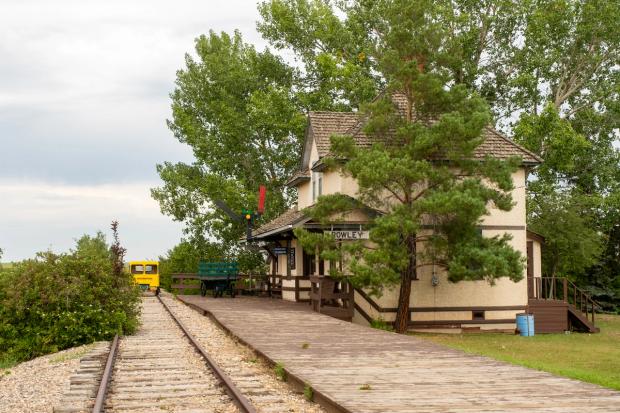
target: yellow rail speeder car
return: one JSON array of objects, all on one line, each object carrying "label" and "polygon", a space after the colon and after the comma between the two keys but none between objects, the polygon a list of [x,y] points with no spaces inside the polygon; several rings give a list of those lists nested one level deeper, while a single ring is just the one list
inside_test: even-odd
[{"label": "yellow rail speeder car", "polygon": [[134,279],[135,283],[139,285],[142,290],[155,290],[160,286],[159,271],[159,261],[130,261],[129,266],[130,272]]}]

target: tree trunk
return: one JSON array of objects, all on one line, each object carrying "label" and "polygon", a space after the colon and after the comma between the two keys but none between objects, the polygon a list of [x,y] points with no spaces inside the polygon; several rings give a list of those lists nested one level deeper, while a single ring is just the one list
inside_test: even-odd
[{"label": "tree trunk", "polygon": [[407,246],[409,258],[409,262],[406,269],[401,273],[401,283],[399,295],[398,306],[394,327],[396,332],[401,334],[406,333],[409,325],[410,317],[409,309],[411,288],[411,281],[415,278],[416,264],[416,253],[415,236],[407,236]]}]

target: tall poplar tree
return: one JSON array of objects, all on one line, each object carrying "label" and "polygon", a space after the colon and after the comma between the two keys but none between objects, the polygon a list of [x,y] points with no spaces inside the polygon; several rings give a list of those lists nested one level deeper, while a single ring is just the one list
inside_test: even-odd
[{"label": "tall poplar tree", "polygon": [[315,234],[302,230],[295,232],[306,248],[320,247],[322,257],[333,260],[346,256],[352,276],[348,279],[356,286],[369,288],[376,294],[386,287],[399,286],[399,303],[394,325],[397,332],[404,332],[408,329],[411,283],[420,267],[434,266],[444,268],[450,281],[487,279],[490,283],[501,276],[517,281],[523,277],[523,257],[509,245],[510,236],[483,237],[478,227],[491,206],[507,212],[512,206],[512,174],[518,166],[519,158],[506,161],[490,158],[474,161],[474,151],[483,141],[482,132],[492,119],[485,100],[461,84],[455,84],[444,62],[453,51],[451,34],[443,23],[450,17],[441,3],[423,1],[384,1],[377,10],[376,35],[369,53],[388,86],[382,97],[364,108],[365,132],[375,142],[370,148],[358,147],[352,137],[332,137],[332,157],[328,164],[357,179],[360,197],[355,202],[340,194],[323,196],[307,212],[315,219],[327,224],[337,221],[341,214],[364,205],[380,212],[369,221],[370,243],[361,241],[339,246],[329,233]]},{"label": "tall poplar tree", "polygon": [[296,168],[305,122],[302,110],[294,95],[294,70],[281,59],[267,50],[260,52],[244,42],[237,31],[234,35],[210,33],[196,39],[195,56],[187,55],[185,68],[177,72],[176,88],[172,94],[172,118],[167,123],[177,140],[190,146],[195,159],[192,164],[164,162],[156,167],[164,185],[151,190],[152,195],[160,204],[162,212],[185,224],[190,237],[200,243],[208,236],[233,248],[244,233],[244,223],[236,222],[214,205],[214,200],[223,200],[234,211],[240,214],[242,209],[256,209],[259,185],[267,186],[268,196],[264,220],[269,220],[284,211],[294,200],[293,193],[283,185]]}]

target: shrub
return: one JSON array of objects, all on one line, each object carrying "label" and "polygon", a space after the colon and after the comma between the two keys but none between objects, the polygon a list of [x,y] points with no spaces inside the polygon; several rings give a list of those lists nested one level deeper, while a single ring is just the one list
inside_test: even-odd
[{"label": "shrub", "polygon": [[381,318],[377,319],[373,319],[370,324],[371,327],[377,329],[388,331],[392,331],[394,330],[393,325],[392,323],[386,321]]},{"label": "shrub", "polygon": [[94,237],[85,236],[78,240],[75,250],[62,254],[55,254],[51,252],[40,253],[33,259],[23,261],[5,270],[0,278],[0,354],[4,359],[24,360],[59,350],[100,340],[110,340],[116,332],[125,334],[133,332],[137,327],[139,311],[139,291],[133,283],[132,277],[126,273],[114,275],[111,255],[103,234],[99,233]]}]

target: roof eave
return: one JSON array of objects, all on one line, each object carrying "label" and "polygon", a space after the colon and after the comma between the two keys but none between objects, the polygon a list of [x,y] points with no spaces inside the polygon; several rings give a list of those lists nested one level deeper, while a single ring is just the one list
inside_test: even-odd
[{"label": "roof eave", "polygon": [[304,223],[309,221],[312,218],[304,216],[289,224],[285,225],[265,232],[258,234],[252,236],[252,238],[257,239],[263,238],[293,229]]},{"label": "roof eave", "polygon": [[297,176],[292,178],[284,184],[288,187],[295,187],[304,182],[306,182],[310,181],[310,177],[306,176]]},{"label": "roof eave", "polygon": [[321,172],[327,169],[327,165],[325,163],[322,158],[321,158],[312,165],[310,169],[314,172]]}]

